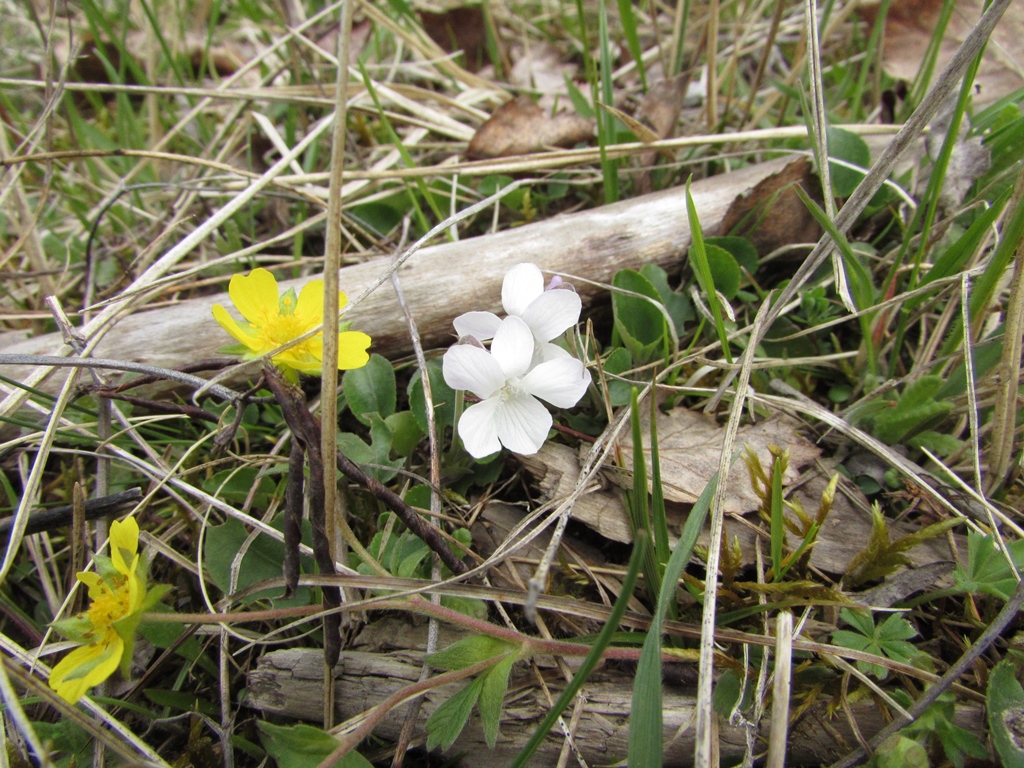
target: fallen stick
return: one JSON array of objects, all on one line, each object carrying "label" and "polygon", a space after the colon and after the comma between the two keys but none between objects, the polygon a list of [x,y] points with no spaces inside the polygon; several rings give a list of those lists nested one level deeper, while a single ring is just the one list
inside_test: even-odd
[{"label": "fallen stick", "polygon": [[[500,287],[505,272],[516,263],[534,262],[544,270],[609,284],[617,270],[653,263],[670,270],[679,267],[691,242],[683,186],[590,210],[569,214],[489,235],[422,248],[400,271],[407,302],[420,328],[425,346],[443,346],[455,340],[451,322],[457,315],[470,310],[500,311]],[[226,293],[189,299],[176,304],[125,316],[103,337],[92,355],[171,368],[212,355],[232,341],[212,318],[213,304],[231,305]],[[732,202],[760,182],[783,169],[792,159],[782,158],[695,182],[691,189],[702,225],[708,234],[716,233]],[[394,359],[412,350],[403,312],[392,290],[381,287],[343,317],[373,337],[372,350]],[[340,287],[350,298],[360,295],[394,262],[389,255],[340,269]],[[8,344],[8,354],[60,354],[65,347],[58,332]],[[585,303],[606,292],[603,286],[572,280]],[[0,376],[23,381],[32,368],[0,366]],[[285,288],[304,284],[309,278],[281,282]]]},{"label": "fallen stick", "polygon": [[[323,653],[315,649],[290,649],[266,653],[248,673],[246,705],[264,713],[316,722],[323,717]],[[588,764],[608,765],[626,758],[634,672],[609,666],[594,673],[583,688],[584,710],[576,726],[574,742]],[[446,756],[466,756],[455,765],[507,766],[525,744],[549,705],[533,676],[521,664],[513,673],[502,716],[500,734],[494,751],[487,747],[479,718],[476,713]],[[357,716],[418,680],[422,669],[422,653],[413,650],[388,653],[344,651],[335,673],[337,691],[336,719],[339,723]],[[791,724],[787,757],[788,765],[820,765],[836,759],[858,743],[844,714],[828,715],[826,700],[805,711]],[[687,767],[693,764],[693,716],[696,703],[692,685],[664,684],[664,764]],[[722,718],[719,724],[719,747],[722,760],[733,761],[743,757],[746,740],[745,729]],[[869,739],[886,725],[874,701],[861,701],[850,708],[862,735]],[[466,684],[444,685],[427,693],[418,718],[416,732],[422,736],[425,719]],[[978,704],[958,705],[954,720],[960,726],[979,733],[985,712]],[[387,716],[373,732],[381,739],[396,740],[403,723],[406,709],[401,706]],[[533,759],[535,765],[555,765],[564,737],[553,731]],[[557,690],[564,683],[551,676],[548,684]]]}]

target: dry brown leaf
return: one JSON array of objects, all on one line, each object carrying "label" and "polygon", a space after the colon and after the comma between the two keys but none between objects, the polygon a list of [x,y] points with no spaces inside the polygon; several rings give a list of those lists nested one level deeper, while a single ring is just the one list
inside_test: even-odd
[{"label": "dry brown leaf", "polygon": [[467,156],[473,158],[488,158],[526,154],[556,147],[570,147],[577,143],[592,140],[594,130],[592,122],[577,115],[566,113],[550,116],[525,96],[521,96],[502,105],[476,132],[467,149]]},{"label": "dry brown leaf", "polygon": [[[713,416],[683,408],[676,408],[666,413],[658,412],[657,431],[664,493],[667,500],[686,503],[694,503],[713,475],[718,471],[726,431]],[[759,457],[766,470],[773,460],[767,446],[778,445],[790,452],[788,468],[783,478],[783,485],[791,485],[799,476],[798,469],[814,461],[821,454],[818,447],[799,434],[794,423],[779,414],[741,428],[737,432],[735,447],[741,451],[748,447]],[[751,485],[748,474],[742,464],[736,464],[731,472],[724,502],[725,513],[740,514],[755,510],[761,504]],[[619,441],[625,468],[632,465],[633,457],[631,436],[627,434]],[[649,436],[649,415],[645,409],[640,433]],[[649,478],[651,464],[649,446],[645,446],[644,452]]]},{"label": "dry brown leaf", "polygon": [[[830,573],[843,574],[850,560],[864,545],[872,531],[867,498],[853,483],[842,482],[834,498],[831,511],[821,528],[811,554],[811,566]],[[540,498],[560,502],[573,492],[580,474],[580,459],[569,446],[547,442],[536,455],[517,457],[537,483]],[[605,538],[624,543],[632,542],[629,520],[620,491],[609,489],[587,492],[577,500],[572,509],[572,518],[588,526]],[[830,479],[830,473],[814,465],[787,497],[813,514]],[[739,540],[744,562],[754,562],[757,536],[766,534],[763,527],[751,515],[746,518],[729,518],[726,522],[726,540]],[[915,568],[950,559],[947,541],[931,539],[911,550],[908,555]],[[667,519],[672,547],[689,513],[690,505],[667,502]],[[735,466],[730,474],[733,483],[749,483],[746,468]],[[910,534],[920,527],[901,523],[892,523],[893,536]],[[709,546],[710,523],[706,522],[697,542],[702,546]],[[793,549],[800,544],[800,540],[788,531],[786,545]],[[962,552],[965,546],[958,536],[954,536]]]},{"label": "dry brown leaf", "polygon": [[[660,80],[651,87],[638,105],[634,122],[651,127],[645,128],[652,138],[645,138],[631,125],[631,130],[644,141],[648,142],[654,140],[670,138],[674,133],[683,107],[689,82],[689,73],[684,73],[673,78]],[[643,169],[637,179],[637,189],[643,195],[653,190],[651,168],[658,158],[656,152],[643,152],[638,159],[639,166]],[[663,156],[671,162],[672,152],[663,152]]]},{"label": "dry brown leaf", "polygon": [[488,62],[486,25],[486,21],[482,5],[456,7],[441,13],[420,10],[419,15],[424,29],[429,37],[447,53],[462,51],[465,58],[465,66],[468,71],[476,73]]},{"label": "dry brown leaf", "polygon": [[638,106],[636,112],[636,118],[649,125],[657,137],[663,139],[671,137],[678,122],[687,92],[689,81],[689,73],[683,73],[673,78],[659,81],[651,86]]},{"label": "dry brown leaf", "polygon": [[554,45],[545,43],[528,46],[513,46],[511,52],[512,65],[509,75],[510,83],[525,91],[539,95],[538,104],[543,110],[553,110],[557,102],[562,102],[568,98],[568,89],[565,81],[575,79],[578,71],[577,65],[571,62],[563,61],[562,54]]},{"label": "dry brown leaf", "polygon": [[[942,0],[895,0],[890,7],[885,26],[883,62],[886,72],[895,78],[912,81],[917,75],[940,14]],[[1024,2],[1010,5],[992,34],[976,78],[977,90],[975,105],[989,104],[1024,86],[1024,59],[1021,42],[1024,37]],[[936,72],[946,65],[981,16],[984,0],[958,0],[940,47]],[[877,6],[862,5],[862,15],[870,23],[874,22]]]},{"label": "dry brown leaf", "polygon": [[717,234],[741,236],[751,240],[760,255],[765,255],[782,246],[797,243],[815,243],[822,236],[820,227],[792,188],[793,184],[800,184],[810,197],[821,204],[820,184],[813,183],[811,162],[804,157],[789,164],[781,171],[762,181],[744,196],[737,198],[730,206]]}]

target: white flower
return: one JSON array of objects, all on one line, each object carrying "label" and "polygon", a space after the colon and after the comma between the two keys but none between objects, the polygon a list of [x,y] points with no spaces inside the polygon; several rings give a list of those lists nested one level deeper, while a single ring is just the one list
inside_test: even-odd
[{"label": "white flower", "polygon": [[[559,287],[562,283],[556,278],[546,291],[541,270],[533,263],[522,263],[511,268],[505,275],[502,288],[502,304],[507,315],[521,318],[528,326],[536,340],[537,354],[535,359],[546,361],[565,356],[565,351],[550,342],[578,322],[582,306],[580,297],[572,289]],[[458,336],[472,336],[481,341],[493,338],[502,320],[494,313],[477,311],[462,314],[453,321]]]},{"label": "white flower", "polygon": [[454,389],[467,390],[482,399],[465,410],[458,423],[458,432],[468,452],[475,458],[482,458],[496,452],[503,446],[514,452],[527,455],[536,453],[543,444],[552,425],[552,417],[539,398],[557,407],[566,408],[575,406],[589,386],[591,378],[581,361],[568,355],[532,365],[535,346],[533,333],[525,321],[517,316],[509,316],[500,322],[494,333],[490,351],[471,344],[454,345],[443,356],[443,373],[446,383]]}]

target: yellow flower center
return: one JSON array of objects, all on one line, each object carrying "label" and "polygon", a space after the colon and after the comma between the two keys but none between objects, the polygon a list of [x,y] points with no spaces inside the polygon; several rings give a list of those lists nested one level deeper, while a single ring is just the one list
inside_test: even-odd
[{"label": "yellow flower center", "polygon": [[[294,298],[287,295],[281,298],[281,306],[276,313],[272,309],[266,313],[261,326],[250,322],[250,326],[257,333],[266,351],[275,348],[291,341],[310,330],[320,323],[320,318],[294,314]],[[310,343],[314,339],[310,339],[293,346],[290,350],[291,355],[311,354]]]},{"label": "yellow flower center", "polygon": [[94,598],[88,609],[87,614],[92,624],[97,630],[106,628],[130,613],[129,592],[126,579],[122,577],[117,579],[117,584],[114,591],[104,590],[102,594]]}]

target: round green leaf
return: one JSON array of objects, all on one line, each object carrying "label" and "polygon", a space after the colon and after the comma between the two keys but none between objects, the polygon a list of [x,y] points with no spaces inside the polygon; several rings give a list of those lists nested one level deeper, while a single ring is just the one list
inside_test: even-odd
[{"label": "round green leaf", "polygon": [[715,288],[728,299],[733,299],[739,289],[742,273],[735,257],[728,251],[720,246],[705,243],[709,267]]},{"label": "round green leaf", "polygon": [[371,423],[370,414],[376,413],[382,418],[386,418],[395,412],[397,399],[395,377],[393,367],[387,359],[377,354],[372,354],[364,367],[347,371],[343,378],[343,388],[349,407],[354,415],[363,423],[367,425]]}]

